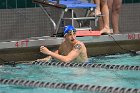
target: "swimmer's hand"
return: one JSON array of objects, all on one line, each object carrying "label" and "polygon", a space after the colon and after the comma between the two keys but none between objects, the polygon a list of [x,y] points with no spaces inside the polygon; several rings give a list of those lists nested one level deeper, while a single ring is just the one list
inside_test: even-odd
[{"label": "swimmer's hand", "polygon": [[51,51],[46,47],[42,46],[40,48],[40,52],[44,54],[48,54],[48,56]]}]

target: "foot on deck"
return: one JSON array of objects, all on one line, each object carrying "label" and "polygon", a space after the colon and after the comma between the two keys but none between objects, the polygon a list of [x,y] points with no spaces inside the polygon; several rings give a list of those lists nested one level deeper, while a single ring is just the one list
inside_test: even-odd
[{"label": "foot on deck", "polygon": [[110,29],[106,28],[104,28],[100,31],[101,35],[106,35],[111,34],[111,33]]}]

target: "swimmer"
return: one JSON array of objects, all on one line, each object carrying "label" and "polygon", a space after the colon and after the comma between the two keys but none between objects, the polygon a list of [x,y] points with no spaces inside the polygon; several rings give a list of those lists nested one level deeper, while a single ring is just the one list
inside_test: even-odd
[{"label": "swimmer", "polygon": [[58,60],[66,63],[75,62],[84,62],[88,60],[87,54],[87,50],[83,42],[80,41],[76,39],[76,30],[73,26],[69,25],[67,26],[65,26],[64,29],[64,40],[60,45],[58,49],[59,50],[57,50],[54,52],[50,51],[47,47],[43,46],[40,47],[40,52],[44,54],[49,55],[49,56],[42,59],[38,59],[37,61],[48,61],[52,59],[53,58],[57,59]]}]

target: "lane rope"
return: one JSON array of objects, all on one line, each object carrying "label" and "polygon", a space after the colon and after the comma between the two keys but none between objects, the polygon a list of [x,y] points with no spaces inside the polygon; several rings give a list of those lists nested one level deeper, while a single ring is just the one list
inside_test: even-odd
[{"label": "lane rope", "polygon": [[111,93],[140,93],[140,89],[132,88],[124,88],[118,87],[106,86],[102,86],[92,85],[84,84],[68,83],[63,83],[53,82],[49,82],[37,81],[29,80],[13,79],[8,79],[0,78],[0,84],[9,85],[13,85],[27,87],[33,87],[48,88],[62,89],[73,90],[78,90],[87,91],[96,92]]},{"label": "lane rope", "polygon": [[134,70],[139,71],[140,70],[140,66],[125,65],[118,65],[104,64],[98,64],[92,63],[94,64],[82,63],[70,63],[56,62],[44,62],[38,61],[40,62],[37,61],[35,61],[30,64],[40,65],[53,66],[68,67],[77,67],[92,68],[100,68],[109,69],[124,70],[132,70],[136,71]]}]

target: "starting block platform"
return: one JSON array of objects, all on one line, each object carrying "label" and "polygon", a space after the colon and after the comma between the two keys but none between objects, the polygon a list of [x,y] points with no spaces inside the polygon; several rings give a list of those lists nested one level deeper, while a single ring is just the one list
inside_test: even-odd
[{"label": "starting block platform", "polygon": [[[64,22],[68,20],[72,21],[71,22],[71,25],[75,26],[75,19],[78,22],[80,22],[87,20],[85,21],[89,21],[89,24],[90,23],[88,27],[89,28],[84,29],[84,26],[83,28],[84,32],[78,31],[78,35],[84,35],[84,34],[88,35],[95,34],[99,35],[99,33],[97,32],[87,32],[87,33],[84,31],[88,30],[86,31],[91,30],[93,30],[93,26],[91,26],[91,22],[90,21],[96,21],[95,22],[95,26],[97,26],[98,16],[89,17],[88,14],[90,12],[94,12],[95,8],[96,8],[96,4],[95,4],[88,2],[84,2],[81,0],[33,0],[33,2],[39,4],[39,5],[43,11],[48,17],[52,23],[54,28],[54,36],[57,36],[58,31],[60,27],[60,25],[63,19],[63,23]],[[62,11],[60,16],[58,22],[56,23],[53,18],[52,18],[48,12],[48,10],[44,8],[49,6],[59,8],[61,8]],[[85,9],[87,10],[86,14],[82,17],[75,17],[74,9]],[[71,17],[64,17],[64,14],[67,12],[69,12],[67,11],[71,12]],[[80,26],[81,23],[79,25],[79,27],[76,27],[76,30],[83,27]]]},{"label": "starting block platform", "polygon": [[100,31],[96,31],[86,30],[77,30],[76,35],[77,36],[100,36],[101,35]]}]

